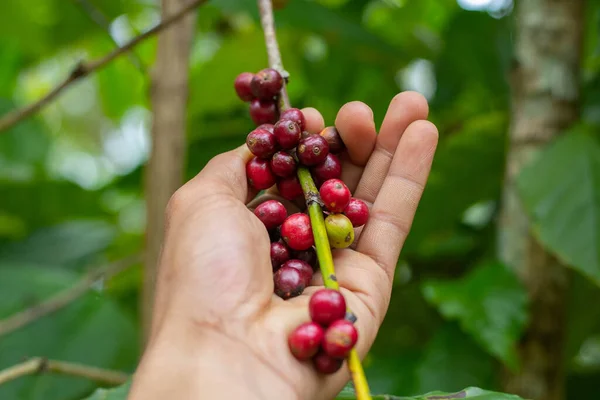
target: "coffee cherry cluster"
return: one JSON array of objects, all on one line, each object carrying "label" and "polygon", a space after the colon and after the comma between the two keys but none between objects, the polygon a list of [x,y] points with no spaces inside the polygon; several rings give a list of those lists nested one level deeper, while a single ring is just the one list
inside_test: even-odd
[{"label": "coffee cherry cluster", "polygon": [[296,213],[288,216],[287,211],[282,203],[275,200],[268,200],[256,207],[254,213],[262,222],[268,230],[271,241],[270,253],[274,283],[274,291],[277,296],[286,299],[300,295],[311,282],[313,274],[318,268],[316,251],[313,246],[314,240],[309,216],[304,213]]},{"label": "coffee cherry cluster", "polygon": [[278,118],[277,97],[283,85],[283,79],[280,73],[276,69],[268,68],[262,70],[255,74],[248,72],[243,72],[236,77],[234,84],[235,91],[240,99],[249,103],[249,110],[251,118],[257,125],[266,124],[272,124],[276,122]]},{"label": "coffee cherry cluster", "polygon": [[309,310],[311,321],[301,324],[288,337],[288,343],[290,350],[296,359],[303,361],[311,359],[316,369],[323,374],[332,374],[339,370],[345,358],[358,340],[358,333],[352,321],[345,319],[346,313],[346,301],[340,292],[330,289],[321,289],[313,294],[309,302]]}]

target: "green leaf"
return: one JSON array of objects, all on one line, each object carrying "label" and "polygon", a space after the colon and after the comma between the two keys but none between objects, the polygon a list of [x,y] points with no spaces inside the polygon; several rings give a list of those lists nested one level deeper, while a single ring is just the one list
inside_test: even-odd
[{"label": "green leaf", "polygon": [[128,382],[116,388],[108,389],[101,388],[96,390],[93,394],[81,400],[126,400],[131,386],[131,381]]},{"label": "green leaf", "polygon": [[[461,399],[484,400],[522,400],[519,396],[489,391],[474,387],[470,387],[455,393],[431,392],[423,395],[412,397],[401,397],[389,395],[374,395],[372,400],[440,400]],[[111,389],[98,389],[90,396],[81,400],[126,400],[130,387],[130,382],[119,387]],[[344,387],[344,389],[337,395],[336,400],[356,400],[356,395],[350,383]]]},{"label": "green leaf", "polygon": [[[484,390],[476,387],[470,387],[458,392],[450,393],[436,391],[421,395],[412,397],[401,397],[390,395],[374,395],[372,400],[440,400],[461,399],[484,400],[515,400],[522,399],[521,397],[514,395]],[[335,400],[355,400],[356,396],[348,391],[340,394]]]},{"label": "green leaf", "polygon": [[[137,329],[132,319],[128,316],[111,300],[99,292],[89,292],[71,304],[55,313],[40,319],[14,332],[8,334],[0,339],[0,369],[16,364],[30,357],[39,356],[117,370],[132,371],[138,358]],[[37,304],[50,296],[73,285],[79,279],[76,274],[58,268],[34,267],[15,264],[10,267],[0,268],[0,318],[5,318],[17,312]],[[81,397],[94,388],[94,383],[87,380],[68,376],[45,374],[36,376],[25,377],[0,386],[0,399],[39,400],[61,400]]]},{"label": "green leaf", "polygon": [[522,332],[527,320],[527,294],[513,273],[500,264],[489,263],[478,267],[465,276],[454,281],[428,281],[423,286],[423,292],[426,299],[435,306],[445,318],[452,320],[458,320],[463,330],[471,335],[491,354],[497,357],[511,368],[515,368],[519,365],[515,345]]},{"label": "green leaf", "polygon": [[35,232],[23,241],[11,243],[0,247],[0,258],[3,263],[14,262],[42,265],[65,266],[79,263],[107,248],[116,236],[116,230],[112,225],[102,220],[72,221],[51,227],[41,229]]},{"label": "green leaf", "polygon": [[467,334],[461,331],[455,322],[449,322],[437,330],[427,347],[416,371],[417,389],[413,393],[426,392],[437,389],[448,391],[457,391],[466,386],[473,385],[484,387],[490,387],[496,383],[494,379],[496,366],[493,358],[489,355]]},{"label": "green leaf", "polygon": [[524,205],[532,220],[535,234],[544,245],[565,263],[600,285],[600,146],[594,138],[584,132],[584,128],[580,128],[559,138],[539,155],[533,162],[522,171],[517,182]]}]

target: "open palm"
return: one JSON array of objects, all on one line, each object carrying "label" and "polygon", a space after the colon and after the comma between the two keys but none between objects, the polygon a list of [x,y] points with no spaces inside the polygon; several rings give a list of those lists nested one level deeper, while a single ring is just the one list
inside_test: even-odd
[{"label": "open palm", "polygon": [[[130,399],[199,398],[322,399],[333,398],[350,377],[346,366],[333,376],[319,376],[309,364],[296,361],[287,348],[287,335],[299,324],[309,320],[308,301],[311,294],[323,286],[319,272],[302,295],[285,301],[274,295],[268,236],[262,224],[249,210],[269,198],[278,198],[275,189],[257,199],[248,188],[245,176],[245,164],[252,154],[243,146],[235,150],[215,157],[201,172],[174,195],[167,212],[167,228],[159,272],[151,338],[134,382]],[[371,212],[369,222],[357,232],[352,248],[333,251],[338,282],[349,306],[358,317],[359,340],[357,347],[360,357],[364,356],[372,344],[388,308],[395,268],[401,248],[408,233],[430,169],[437,142],[437,131],[434,125],[426,121],[428,109],[425,99],[416,93],[406,92],[398,95],[392,100],[378,135],[370,108],[359,102],[348,103],[339,110],[335,124],[348,150],[342,155],[342,177],[354,195],[368,203]],[[323,118],[315,109],[304,109],[308,132],[318,133],[324,126]],[[282,201],[292,212],[303,206]]]}]

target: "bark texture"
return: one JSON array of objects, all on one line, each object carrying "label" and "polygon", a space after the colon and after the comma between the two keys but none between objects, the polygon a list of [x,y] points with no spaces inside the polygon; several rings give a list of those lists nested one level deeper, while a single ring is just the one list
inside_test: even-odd
[{"label": "bark texture", "polygon": [[[145,341],[150,325],[158,263],[164,234],[164,225],[165,209],[170,198],[183,182],[186,148],[186,113],[188,94],[189,59],[196,18],[196,12],[191,12],[179,22],[161,32],[158,38],[157,58],[152,78],[151,99],[153,110],[152,141],[152,150],[146,173],[147,224],[144,280],[142,302],[142,322]],[[171,16],[191,2],[190,0],[162,0],[162,19]]]},{"label": "bark texture", "polygon": [[521,369],[517,372],[505,371],[504,390],[532,400],[560,400],[564,398],[564,370],[563,353],[566,331],[566,297],[569,280],[568,272],[532,235],[527,215],[519,199],[515,181],[522,168],[550,141],[579,118],[580,78],[580,62],[582,50],[585,0],[521,0],[516,3],[516,63],[512,78],[512,116],[503,203],[499,231],[499,256],[505,263],[515,269],[528,291],[530,302],[530,322],[519,346]]}]

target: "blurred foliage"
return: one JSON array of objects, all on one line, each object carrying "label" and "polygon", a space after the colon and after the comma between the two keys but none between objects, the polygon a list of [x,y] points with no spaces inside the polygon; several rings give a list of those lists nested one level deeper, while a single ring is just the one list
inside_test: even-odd
[{"label": "blurred foliage", "polygon": [[[501,366],[518,366],[514,347],[527,318],[526,295],[509,270],[494,262],[497,213],[501,192],[510,115],[508,78],[512,59],[514,22],[510,7],[492,12],[465,10],[454,0],[291,0],[276,16],[284,62],[291,77],[289,92],[295,105],[317,107],[331,125],[341,104],[358,99],[370,105],[379,126],[391,98],[400,90],[418,90],[430,100],[430,119],[440,127],[440,144],[428,185],[398,267],[392,303],[376,342],[365,363],[373,392],[410,396],[439,390],[452,393],[473,385],[498,391]],[[149,76],[139,71],[126,56],[74,86],[36,116],[0,135],[0,318],[38,303],[72,284],[91,267],[141,251],[145,224],[142,170],[149,150]],[[590,1],[587,17],[584,69],[582,122],[578,132],[554,143],[519,178],[519,188],[541,241],[576,271],[569,306],[569,342],[565,362],[568,374],[568,398],[588,398],[600,375],[600,315],[588,306],[600,300],[600,249],[599,234],[600,169],[597,130],[600,123],[599,3]],[[111,36],[120,44],[153,25],[159,17],[158,2],[139,0],[86,0],[111,22],[109,33],[94,23],[78,1],[32,0],[25,2],[0,2],[0,113],[36,100],[67,75],[78,60],[95,58],[115,47]],[[240,145],[252,126],[245,105],[236,99],[231,82],[240,71],[256,71],[268,63],[253,1],[213,0],[201,8],[191,57],[187,177],[195,175],[212,156]],[[139,354],[137,308],[141,274],[135,267],[107,281],[68,307],[0,339],[0,370],[31,356],[45,356],[133,372]],[[65,377],[43,376],[25,378],[0,387],[0,400],[75,399],[92,394],[92,383]],[[135,50],[147,70],[151,70],[157,40],[150,39]],[[467,399],[508,399],[468,388]],[[111,398],[99,391],[92,399]]]}]

